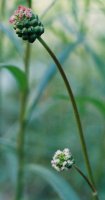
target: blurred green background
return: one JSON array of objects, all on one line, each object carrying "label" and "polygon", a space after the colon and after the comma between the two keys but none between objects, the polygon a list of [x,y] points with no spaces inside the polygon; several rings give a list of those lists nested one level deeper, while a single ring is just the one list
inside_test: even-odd
[{"label": "blurred green background", "polygon": [[[100,200],[105,200],[105,111],[105,22],[105,4],[104,0],[58,0],[54,1],[50,0],[32,0],[33,11],[39,15],[45,28],[45,32],[42,36],[53,50],[61,63],[71,84],[79,110],[83,126],[90,159],[97,188],[99,192]],[[38,41],[31,45],[30,72],[29,76],[30,88],[28,102],[28,108],[34,102],[32,113],[27,124],[25,143],[25,157],[26,163],[34,163],[52,170],[56,178],[58,175],[52,168],[50,162],[54,153],[57,149],[70,148],[78,166],[86,173],[81,147],[72,107],[69,102],[68,95],[64,84],[52,60]],[[0,200],[7,200],[14,199],[17,167],[17,161],[16,148],[19,123],[18,120],[20,104],[19,99],[19,88],[17,83],[11,74],[5,69],[0,70]],[[24,59],[26,43],[18,39],[8,21],[9,18],[18,5],[27,5],[27,0],[16,0],[14,1],[0,0],[0,63],[14,65],[24,70]],[[41,175],[41,169],[37,165],[35,175],[31,172],[26,173],[24,199],[27,200],[58,200],[62,199],[67,200],[66,197],[60,197],[54,188],[54,179],[53,182],[53,187],[45,180],[47,175]],[[91,198],[90,190],[81,177],[73,170],[70,172],[64,172],[59,175],[68,182],[70,186],[77,195],[79,199],[87,200]],[[71,191],[71,197],[68,199],[75,200]],[[64,191],[66,187],[62,183]],[[49,174],[49,179],[51,178]]]}]

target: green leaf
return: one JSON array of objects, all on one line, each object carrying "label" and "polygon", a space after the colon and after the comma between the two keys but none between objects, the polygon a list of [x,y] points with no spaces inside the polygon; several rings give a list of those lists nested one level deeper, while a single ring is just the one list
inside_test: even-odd
[{"label": "green leaf", "polygon": [[78,22],[78,11],[79,7],[78,9],[78,3],[77,2],[79,1],[75,0],[72,0],[71,2],[72,10],[72,14],[76,22]]},{"label": "green leaf", "polygon": [[[88,103],[92,105],[97,109],[98,109],[101,114],[105,117],[105,105],[104,101],[103,101],[99,99],[93,98],[95,97],[84,96],[80,97],[82,96],[78,96],[74,98],[77,100],[75,101],[79,104],[83,104],[81,105]],[[56,99],[69,100],[69,97],[65,95],[58,95],[57,94]]]},{"label": "green leaf", "polygon": [[21,91],[22,89],[22,91],[26,89],[27,87],[27,81],[25,73],[20,69],[17,67],[9,64],[8,66],[8,64],[0,63],[0,69],[4,69],[3,68],[8,70],[14,77],[16,81],[17,81],[20,88]]},{"label": "green leaf", "polygon": [[91,104],[99,110],[102,115],[103,113],[104,118],[105,116],[105,104],[102,100],[87,96],[83,97],[77,97],[76,99],[79,104],[90,103]]},{"label": "green leaf", "polygon": [[87,44],[86,45],[86,42],[84,46],[86,50],[89,54],[95,63],[97,68],[104,79],[105,79],[105,61],[104,63],[103,59],[101,59],[99,55],[96,53],[94,49]]},{"label": "green leaf", "polygon": [[29,164],[30,165],[26,166],[26,173],[27,171],[29,172],[36,173],[40,176],[51,185],[58,194],[61,199],[64,200],[69,200],[71,199],[76,200],[80,200],[80,199],[77,195],[76,193],[72,188],[61,176],[56,173],[55,173],[44,167],[39,165]]}]

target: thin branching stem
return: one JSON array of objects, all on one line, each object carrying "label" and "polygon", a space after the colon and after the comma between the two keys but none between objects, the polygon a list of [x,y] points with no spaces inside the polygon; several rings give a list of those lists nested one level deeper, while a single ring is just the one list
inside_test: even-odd
[{"label": "thin branching stem", "polygon": [[78,167],[75,163],[73,166],[76,170],[77,172],[78,170],[78,172],[85,180],[91,189],[92,190],[92,194],[95,200],[99,200],[98,195],[96,189],[93,184],[86,176]]},{"label": "thin branching stem", "polygon": [[21,200],[23,195],[24,183],[23,181],[24,177],[24,159],[25,151],[24,147],[25,135],[25,114],[26,106],[27,94],[27,90],[25,91],[21,94],[21,99],[20,114],[19,120],[20,124],[19,122],[20,126],[20,130],[18,136],[18,169],[17,180],[16,195],[16,200]]},{"label": "thin branching stem", "polygon": [[[29,87],[28,89],[29,77],[29,70],[30,54],[30,45],[31,44],[27,43],[25,54],[24,63],[25,72],[27,81],[27,86],[26,90],[21,93],[20,98],[21,103],[20,108],[20,115],[19,120],[20,128],[18,136],[18,168],[17,181],[16,194],[16,198],[14,199],[18,200],[21,200],[23,195],[24,185],[24,170],[25,154],[25,131],[26,125],[25,116],[27,103],[28,91]],[[31,0],[27,0],[27,3],[30,8],[31,6]]]},{"label": "thin branching stem", "polygon": [[73,108],[75,117],[77,124],[78,129],[81,143],[83,155],[84,155],[84,158],[87,170],[89,178],[94,186],[94,181],[91,168],[89,159],[87,151],[87,149],[84,136],[82,125],[80,118],[80,117],[76,103],[71,87],[66,75],[61,65],[56,56],[49,47],[44,40],[40,37],[38,39],[39,41],[47,51],[50,55],[54,61],[61,75],[66,87],[70,98],[70,102],[72,103]]}]

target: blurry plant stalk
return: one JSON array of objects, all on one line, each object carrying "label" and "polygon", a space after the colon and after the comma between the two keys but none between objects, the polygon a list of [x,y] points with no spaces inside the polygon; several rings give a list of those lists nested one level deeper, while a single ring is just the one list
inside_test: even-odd
[{"label": "blurry plant stalk", "polygon": [[[5,12],[6,8],[5,10],[6,5],[6,1],[5,0],[1,0],[0,7],[1,5],[0,10],[0,14],[1,22],[5,17]],[[4,38],[4,33],[3,35],[2,31],[0,31],[0,52],[2,52],[0,56],[2,60],[3,54],[3,48],[4,50],[3,46]]]},{"label": "blurry plant stalk", "polygon": [[[0,136],[2,136],[3,132],[3,125],[2,121],[3,113],[3,99],[2,84],[2,73],[0,73]],[[0,31],[0,53],[1,51],[0,58],[0,62],[2,62],[3,58],[3,53],[4,47],[3,49],[4,37],[4,33],[3,35],[2,31]],[[5,17],[5,11],[6,1],[5,0],[1,0],[1,2],[0,6],[1,6],[0,10],[0,14],[1,22]]]},{"label": "blurry plant stalk", "polygon": [[[19,119],[20,125],[20,130],[18,136],[18,166],[17,179],[16,194],[15,199],[17,200],[21,200],[23,196],[24,188],[24,168],[25,152],[24,146],[25,142],[25,135],[26,119],[25,120],[26,109],[28,93],[29,87],[28,89],[29,77],[29,65],[30,61],[31,47],[29,43],[27,43],[25,52],[24,61],[24,66],[27,82],[27,87],[25,91],[24,90],[22,94],[20,94],[21,105],[20,106],[20,115]],[[31,0],[27,0],[27,4],[30,9],[32,5],[32,1]]]}]

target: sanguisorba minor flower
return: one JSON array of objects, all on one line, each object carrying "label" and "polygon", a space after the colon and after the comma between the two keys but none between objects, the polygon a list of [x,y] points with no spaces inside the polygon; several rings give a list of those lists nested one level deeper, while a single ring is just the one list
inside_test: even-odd
[{"label": "sanguisorba minor flower", "polygon": [[73,157],[69,149],[67,148],[66,147],[63,151],[59,150],[54,154],[53,159],[51,162],[53,167],[58,171],[61,171],[69,169],[73,166],[86,181],[91,188],[93,192],[93,196],[95,196],[97,200],[98,200],[98,197],[97,192],[93,184],[92,185],[93,179],[91,174],[91,170],[87,152],[86,146],[83,133],[80,117],[78,111],[73,93],[71,89],[71,87],[64,71],[63,70],[61,65],[56,56],[49,47],[46,43],[40,36],[44,33],[44,29],[43,25],[40,21],[37,15],[33,13],[31,9],[23,6],[19,6],[18,8],[11,17],[9,21],[9,22],[15,26],[13,26],[16,31],[16,34],[24,40],[26,40],[31,43],[33,43],[37,38],[41,44],[42,44],[54,61],[63,79],[67,89],[70,99],[71,100],[75,115],[78,127],[82,145],[88,172],[91,178],[91,182],[75,164],[74,158]]},{"label": "sanguisorba minor flower", "polygon": [[15,26],[13,26],[15,30],[17,35],[19,36],[17,37],[22,37],[23,40],[27,40],[28,42],[33,43],[36,39],[37,38],[41,36],[44,32],[44,28],[42,23],[40,21],[37,15],[33,13],[31,9],[24,6],[20,5],[17,10],[15,10],[14,14],[10,17],[9,22],[14,25]]},{"label": "sanguisorba minor flower", "polygon": [[70,169],[75,162],[73,157],[69,149],[67,148],[66,147],[63,151],[59,150],[56,151],[53,157],[53,160],[51,161],[52,167],[56,169],[57,171],[61,171]]},{"label": "sanguisorba minor flower", "polygon": [[[88,184],[92,190],[93,191],[93,195],[96,196],[97,196],[97,192],[94,186],[91,182],[85,175],[78,167],[75,163],[75,161],[69,149],[67,148],[66,147],[63,151],[59,150],[56,151],[51,162],[53,168],[58,171],[60,172],[61,171],[67,170],[73,167],[85,180]],[[98,196],[97,199],[98,200]]]}]

